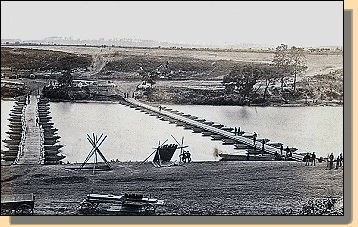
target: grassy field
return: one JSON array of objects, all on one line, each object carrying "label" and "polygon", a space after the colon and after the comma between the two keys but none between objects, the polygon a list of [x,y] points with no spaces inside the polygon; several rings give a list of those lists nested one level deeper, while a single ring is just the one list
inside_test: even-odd
[{"label": "grassy field", "polygon": [[[36,198],[35,208],[35,215],[76,215],[78,204],[70,202],[80,202],[89,193],[110,194],[119,195],[123,193],[143,193],[144,195],[165,200],[165,205],[157,210],[158,215],[263,215],[273,215],[282,214],[283,210],[291,209],[297,214],[302,207],[309,199],[330,197],[343,199],[343,169],[328,170],[325,163],[320,163],[316,166],[304,166],[304,163],[292,162],[205,162],[201,163],[192,163],[181,166],[155,168],[149,162],[142,165],[135,163],[113,163],[114,170],[107,172],[96,172],[94,176],[91,171],[78,171],[65,169],[66,165],[52,166],[1,166],[1,194],[28,193],[34,193]],[[100,214],[107,207],[102,207],[95,213]]]},{"label": "grassy field", "polygon": [[[274,54],[272,53],[265,53],[238,51],[221,51],[199,50],[163,49],[129,48],[117,48],[109,47],[105,48],[91,47],[56,47],[54,46],[50,47],[45,46],[41,47],[30,47],[36,49],[62,51],[77,54],[98,55],[102,56],[108,60],[109,62],[119,60],[126,56],[159,57],[164,59],[177,58],[191,58],[210,61],[224,61],[245,62],[268,63],[272,61]],[[332,54],[328,55],[318,54],[307,54],[307,61],[308,68],[307,75],[314,75],[320,73],[326,73],[332,70],[343,68],[343,56],[338,54],[339,55]]]},{"label": "grassy field", "polygon": [[[87,66],[87,71],[80,70],[73,74],[75,78],[111,80],[118,85],[119,94],[130,91],[131,94],[142,79],[141,72],[145,74],[149,72],[158,76],[150,94],[143,93],[138,96],[142,101],[183,104],[237,105],[246,105],[244,98],[236,94],[224,94],[224,87],[221,83],[224,76],[229,74],[234,66],[253,63],[271,63],[274,53],[264,52],[199,50],[177,49],[94,47],[77,47],[43,46],[41,47],[31,47],[37,50],[25,51],[20,48],[7,50],[2,55],[2,62],[6,63],[5,66],[28,67],[32,65],[37,69],[55,69]],[[265,82],[259,80],[256,86],[261,89],[252,93],[250,103],[260,105],[271,105],[270,101],[279,102],[275,105],[287,104],[306,105],[343,105],[343,56],[338,54],[307,54],[306,58],[308,68],[305,75],[297,75],[297,93],[293,92],[293,77],[286,77],[284,89],[286,93],[279,92],[281,84],[278,79],[268,87],[268,92],[273,98],[268,98],[268,102],[263,97],[264,88],[260,86]],[[28,56],[20,61],[15,61],[14,58],[19,57],[22,52],[27,52]],[[92,60],[92,64],[88,63],[89,56]]]}]

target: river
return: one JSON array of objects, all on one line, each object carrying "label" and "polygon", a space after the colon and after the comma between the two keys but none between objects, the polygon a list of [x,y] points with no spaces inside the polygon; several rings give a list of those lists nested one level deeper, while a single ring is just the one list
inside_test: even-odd
[{"label": "river", "polygon": [[[159,141],[163,142],[168,139],[167,143],[175,143],[171,136],[172,134],[179,142],[184,136],[184,145],[188,145],[194,161],[213,161],[218,159],[214,154],[216,149],[223,152],[234,152],[233,145],[222,145],[222,141],[213,141],[208,137],[201,136],[183,128],[158,119],[123,105],[117,104],[85,103],[78,103],[60,102],[50,104],[51,115],[61,137],[60,142],[65,145],[62,149],[67,158],[63,161],[82,162],[90,151],[92,147],[86,138],[86,134],[95,133],[99,135],[103,133],[108,136],[100,147],[100,149],[108,160],[116,159],[123,161],[142,161],[153,152]],[[316,152],[317,156],[326,157],[328,153],[332,152],[336,155],[343,151],[343,107],[250,107],[228,106],[209,106],[167,105],[171,108],[232,127],[238,127],[247,132],[257,132],[259,138],[267,138],[274,142],[282,142],[285,146],[296,147],[301,152]],[[11,101],[1,101],[1,138],[5,139],[8,121],[8,115],[13,105]],[[178,152],[174,155],[173,160],[178,159]]]}]

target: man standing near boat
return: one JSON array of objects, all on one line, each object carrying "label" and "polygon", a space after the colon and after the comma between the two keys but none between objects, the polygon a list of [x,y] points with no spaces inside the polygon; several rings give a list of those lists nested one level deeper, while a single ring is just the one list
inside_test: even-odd
[{"label": "man standing near boat", "polygon": [[316,162],[316,155],[314,151],[312,154],[312,158],[311,156],[312,160],[311,158],[312,164],[313,165],[315,166]]},{"label": "man standing near boat", "polygon": [[262,141],[262,150],[261,148],[262,156],[264,154],[264,150],[265,140],[264,138]]},{"label": "man standing near boat", "polygon": [[344,154],[340,153],[339,158],[339,166],[342,167],[343,165],[343,155]]},{"label": "man standing near boat", "polygon": [[332,152],[329,157],[329,169],[332,169],[333,168],[333,164],[334,156]]},{"label": "man standing near boat", "polygon": [[305,166],[309,166],[310,160],[310,155],[308,152],[305,157]]}]

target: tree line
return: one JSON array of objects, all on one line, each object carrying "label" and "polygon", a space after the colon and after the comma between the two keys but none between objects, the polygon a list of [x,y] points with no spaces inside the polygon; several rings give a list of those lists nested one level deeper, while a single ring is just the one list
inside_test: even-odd
[{"label": "tree line", "polygon": [[269,86],[274,84],[279,80],[281,87],[281,94],[284,90],[285,80],[290,77],[293,77],[292,90],[295,94],[296,90],[297,76],[303,74],[307,69],[305,52],[303,48],[292,46],[290,49],[286,44],[282,44],[276,47],[274,56],[270,64],[247,63],[243,65],[238,65],[233,68],[228,75],[224,75],[223,82],[227,91],[235,92],[241,95],[244,99],[249,97],[259,89],[261,89],[262,84],[255,87],[258,81],[264,82],[263,83],[264,88],[263,97],[265,101],[267,99]]}]

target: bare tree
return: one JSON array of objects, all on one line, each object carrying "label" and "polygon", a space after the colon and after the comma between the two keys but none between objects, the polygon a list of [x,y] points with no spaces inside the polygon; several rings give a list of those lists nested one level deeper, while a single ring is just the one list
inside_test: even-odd
[{"label": "bare tree", "polygon": [[297,75],[306,71],[307,70],[306,61],[306,57],[303,48],[299,48],[294,46],[292,47],[291,48],[289,53],[290,65],[290,71],[294,76],[293,90],[296,91],[296,85]]},{"label": "bare tree", "polygon": [[274,54],[273,62],[275,66],[279,69],[277,72],[280,72],[281,84],[281,91],[283,91],[284,80],[287,75],[290,71],[290,53],[288,47],[288,45],[284,44],[280,44],[280,45],[276,47],[275,56]]},{"label": "bare tree", "polygon": [[274,82],[274,81],[277,77],[277,75],[280,75],[277,68],[273,65],[266,65],[261,68],[262,72],[261,75],[261,79],[265,81],[264,99],[265,100],[266,100],[269,86],[275,83]]}]

